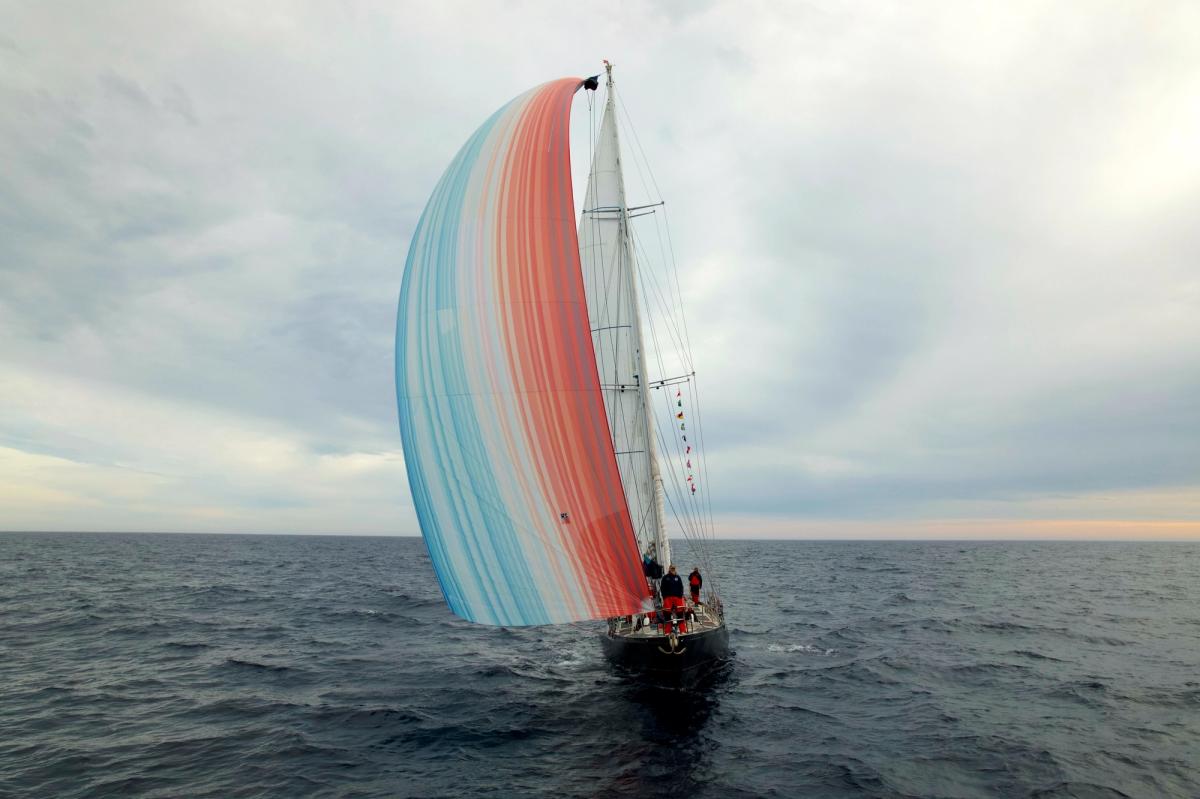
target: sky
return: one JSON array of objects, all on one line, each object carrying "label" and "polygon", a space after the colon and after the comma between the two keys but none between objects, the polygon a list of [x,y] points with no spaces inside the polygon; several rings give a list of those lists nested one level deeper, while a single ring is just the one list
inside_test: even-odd
[{"label": "sky", "polygon": [[668,211],[703,397],[710,494],[719,537],[1200,538],[1200,7],[1193,3],[683,3],[262,3],[0,3],[0,453],[0,530],[58,530],[417,534],[396,419],[392,354],[397,297],[410,235],[437,179],[466,137],[496,108],[528,88],[558,76],[595,74],[607,57]]}]

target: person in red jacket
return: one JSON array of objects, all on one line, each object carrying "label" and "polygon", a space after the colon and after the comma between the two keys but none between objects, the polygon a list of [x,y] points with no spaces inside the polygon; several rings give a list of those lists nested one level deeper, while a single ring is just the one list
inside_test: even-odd
[{"label": "person in red jacket", "polygon": [[700,604],[700,592],[703,584],[703,580],[698,567],[694,568],[688,579],[692,602],[695,604]]}]

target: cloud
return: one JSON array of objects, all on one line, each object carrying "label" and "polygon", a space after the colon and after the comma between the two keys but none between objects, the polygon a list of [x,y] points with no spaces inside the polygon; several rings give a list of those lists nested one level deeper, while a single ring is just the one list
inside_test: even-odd
[{"label": "cloud", "polygon": [[[398,446],[374,451],[326,451],[321,433],[305,434],[283,420],[226,411],[209,403],[159,397],[101,383],[50,374],[3,369],[0,378],[9,418],[5,438],[0,444],[0,472],[4,477],[5,526],[9,529],[71,529],[200,531],[217,530],[284,532],[415,532],[410,501],[394,489],[406,479]],[[393,494],[392,502],[378,502],[382,494]]]},{"label": "cloud", "polygon": [[[624,141],[631,164],[645,151],[655,175],[630,171],[631,201],[665,198],[702,387],[714,511],[726,519],[768,519],[785,529],[945,518],[1195,520],[1199,480],[1200,237],[1193,220],[1200,193],[1198,13],[1190,5],[1051,7],[1037,4],[852,6],[709,3],[629,4],[613,16],[535,2],[470,10],[417,3],[390,7],[258,4],[250,11],[201,4],[28,6],[10,15],[0,49],[0,423],[3,527],[414,532],[392,397],[392,329],[407,240],[441,170],[481,119],[512,96],[551,76],[594,73],[605,56],[616,62],[622,102],[636,126]],[[640,233],[654,270],[659,214]],[[576,103],[576,150],[586,146],[587,103]]]}]

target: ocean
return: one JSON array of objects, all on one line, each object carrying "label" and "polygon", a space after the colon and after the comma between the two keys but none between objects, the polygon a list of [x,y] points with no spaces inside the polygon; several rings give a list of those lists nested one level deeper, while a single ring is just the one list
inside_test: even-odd
[{"label": "ocean", "polygon": [[[641,797],[1200,797],[1200,543],[717,541],[710,548],[729,614],[733,655],[723,667],[689,685],[657,685],[618,671],[600,656],[602,622],[543,628],[492,628],[462,623],[446,610],[419,538],[131,534],[0,534],[0,797]],[[677,561],[687,572],[693,564],[681,541]]]}]

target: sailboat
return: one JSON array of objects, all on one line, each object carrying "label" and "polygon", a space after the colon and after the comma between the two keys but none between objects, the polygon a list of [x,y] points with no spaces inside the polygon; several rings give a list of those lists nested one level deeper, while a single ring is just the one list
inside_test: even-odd
[{"label": "sailboat", "polygon": [[[660,578],[671,562],[671,543],[667,535],[662,447],[673,446],[672,466],[702,459],[686,430],[696,373],[649,378],[633,219],[662,203],[630,207],[626,199],[612,67],[605,61],[606,98],[580,217],[576,224],[569,142],[571,101],[583,87],[591,110],[601,76],[552,80],[518,96],[490,116],[460,149],[434,190],[413,234],[400,293],[396,339],[396,384],[400,429],[414,506],[433,567],[450,611],[473,623],[512,626],[607,620],[601,646],[612,660],[638,669],[681,673],[726,657],[729,637],[716,581],[707,557],[704,595],[674,599],[679,581]],[[697,499],[695,475],[672,472],[673,510]],[[671,412],[669,428],[656,422],[651,394],[662,397]],[[685,535],[703,526],[703,512],[681,525]],[[703,547],[703,536],[690,535],[692,547]]]}]

